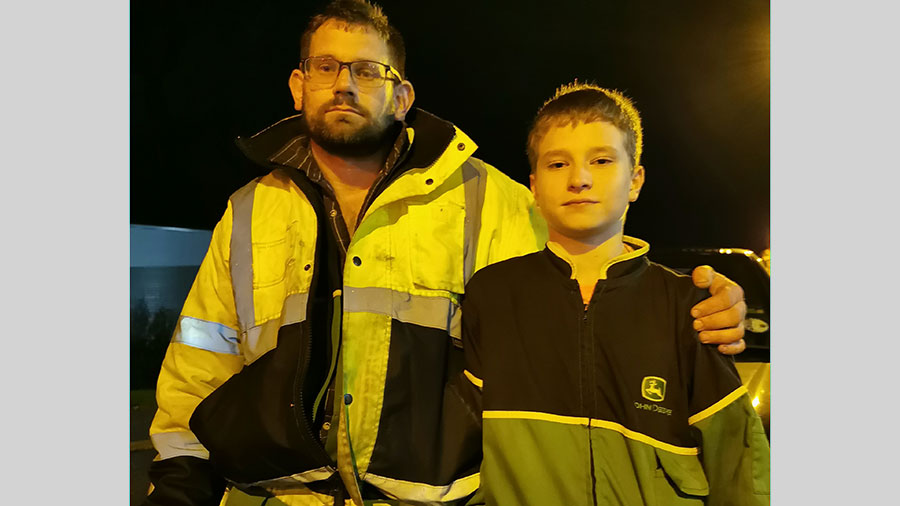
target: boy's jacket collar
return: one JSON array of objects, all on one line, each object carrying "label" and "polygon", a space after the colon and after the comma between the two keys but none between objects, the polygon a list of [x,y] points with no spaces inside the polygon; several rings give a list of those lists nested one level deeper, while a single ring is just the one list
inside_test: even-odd
[{"label": "boy's jacket collar", "polygon": [[[626,281],[637,275],[647,267],[648,263],[647,254],[649,250],[649,243],[633,237],[623,236],[623,241],[633,249],[610,260],[607,264],[605,280],[600,278],[599,282]],[[568,260],[562,258],[548,247],[544,247],[543,252],[555,268],[567,279],[571,279],[573,271],[572,266]]]}]

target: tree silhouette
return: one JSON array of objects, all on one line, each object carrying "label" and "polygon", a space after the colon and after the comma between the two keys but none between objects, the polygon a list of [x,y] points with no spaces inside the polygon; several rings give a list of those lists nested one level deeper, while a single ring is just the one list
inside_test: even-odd
[{"label": "tree silhouette", "polygon": [[161,307],[151,315],[144,299],[140,299],[131,309],[130,361],[131,365],[130,381],[132,390],[150,388],[154,388],[161,364],[177,323],[178,312],[169,308]]}]

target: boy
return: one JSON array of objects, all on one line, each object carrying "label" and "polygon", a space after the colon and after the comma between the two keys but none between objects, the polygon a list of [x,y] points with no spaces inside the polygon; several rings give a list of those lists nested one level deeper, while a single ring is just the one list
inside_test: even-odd
[{"label": "boy", "polygon": [[628,99],[615,91],[577,83],[561,87],[540,109],[528,138],[531,189],[550,230],[545,250],[483,268],[468,282],[463,308],[463,333],[467,378],[482,391],[484,461],[481,470],[481,494],[488,505],[768,504],[768,447],[764,431],[730,358],[699,342],[688,314],[688,309],[704,295],[687,278],[647,260],[648,243],[622,234],[628,204],[636,200],[644,180],[644,169],[640,164],[642,137],[639,114]]}]

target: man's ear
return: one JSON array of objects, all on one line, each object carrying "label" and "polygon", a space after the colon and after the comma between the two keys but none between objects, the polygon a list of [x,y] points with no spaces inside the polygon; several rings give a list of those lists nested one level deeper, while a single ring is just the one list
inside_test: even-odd
[{"label": "man's ear", "polygon": [[411,110],[415,97],[415,92],[412,83],[406,79],[394,85],[393,96],[394,116],[397,121],[405,120],[407,113]]},{"label": "man's ear", "polygon": [[637,200],[640,191],[644,183],[645,177],[645,171],[643,166],[639,165],[634,168],[632,173],[629,194],[629,202],[633,202]]},{"label": "man's ear", "polygon": [[303,83],[303,75],[302,71],[298,69],[294,69],[291,74],[289,80],[289,87],[293,97],[295,110],[302,111]]}]

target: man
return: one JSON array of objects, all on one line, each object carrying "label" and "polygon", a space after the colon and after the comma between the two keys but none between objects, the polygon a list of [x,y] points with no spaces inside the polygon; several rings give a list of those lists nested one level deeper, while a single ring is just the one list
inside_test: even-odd
[{"label": "man", "polygon": [[[466,279],[485,265],[538,250],[545,240],[546,226],[534,213],[529,191],[472,155],[477,146],[454,125],[412,107],[415,97],[412,84],[403,79],[405,54],[402,38],[377,8],[358,0],[336,1],[312,19],[301,40],[301,66],[289,79],[298,114],[238,143],[246,155],[270,172],[237,191],[230,199],[184,307],[160,373],[157,394],[159,409],[149,432],[159,455],[149,471],[153,487],[147,504],[219,504],[227,480],[230,485],[226,504],[271,504],[315,504],[327,504],[395,497],[410,502],[454,502],[471,494],[479,484],[480,442],[475,419],[455,382],[462,370],[459,305]],[[743,349],[741,289],[718,275],[712,285],[716,295],[693,309],[712,339]]]}]

